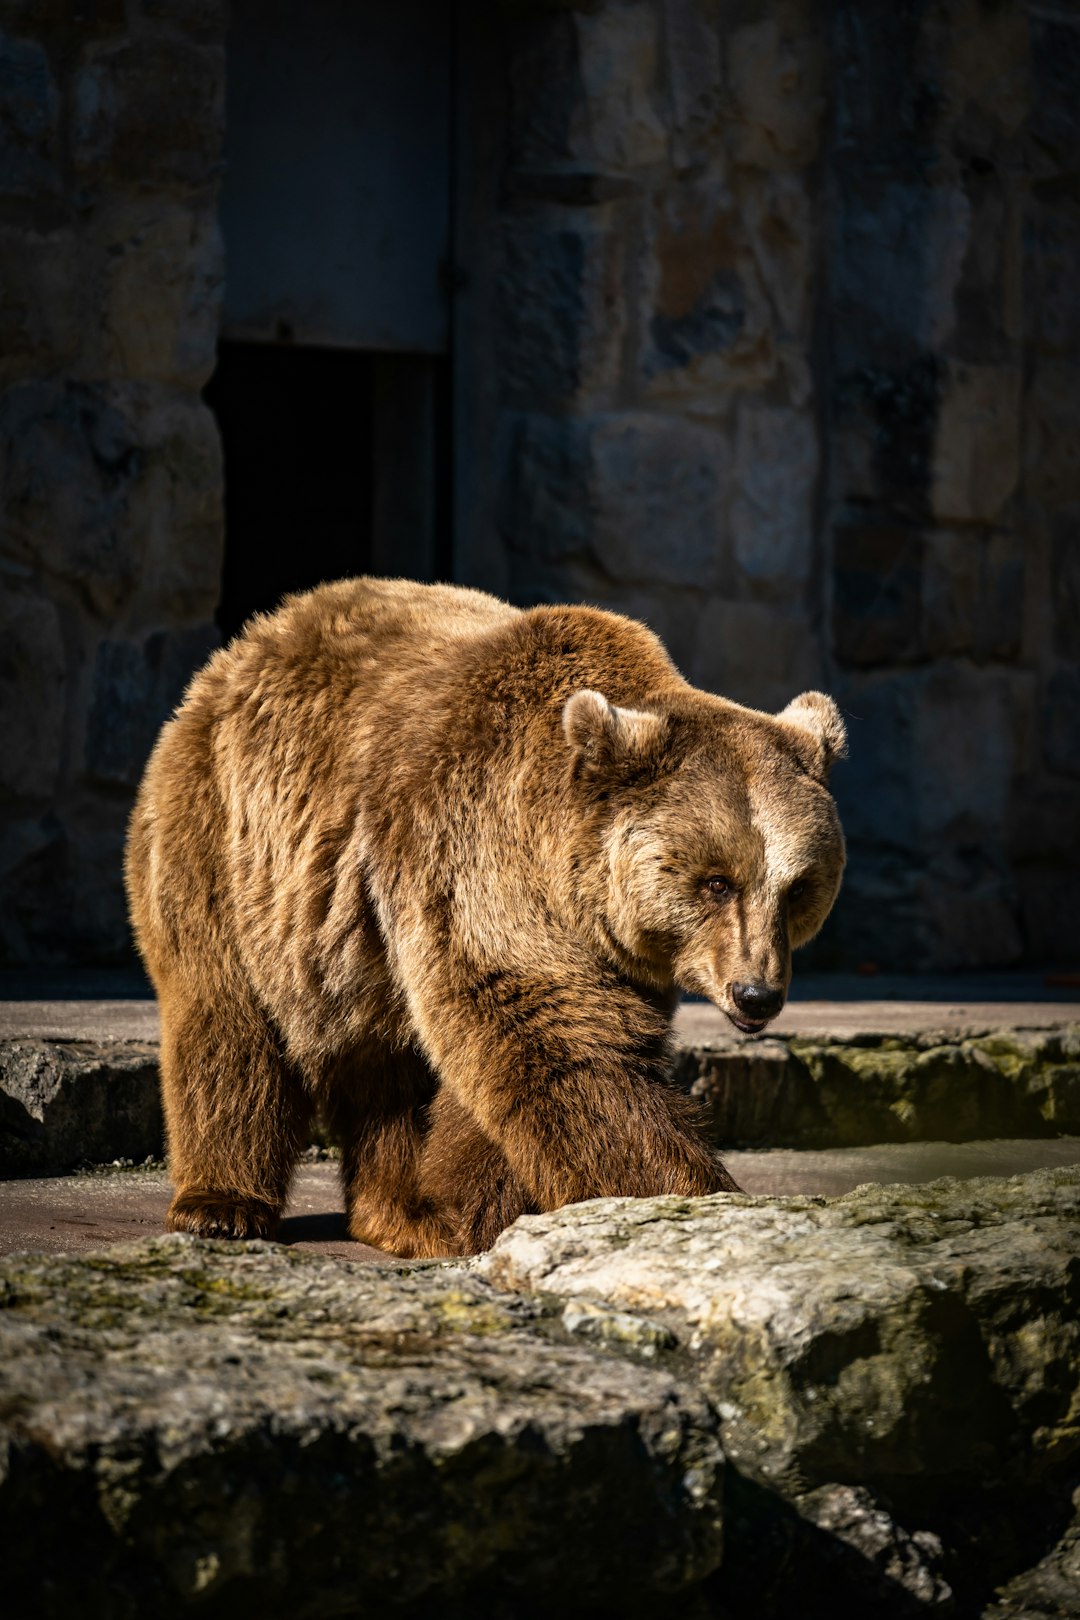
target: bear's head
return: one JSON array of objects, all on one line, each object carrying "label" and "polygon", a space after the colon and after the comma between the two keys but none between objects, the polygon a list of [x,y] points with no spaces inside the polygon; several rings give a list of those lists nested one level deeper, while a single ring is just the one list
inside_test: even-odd
[{"label": "bear's head", "polygon": [[624,970],[661,990],[677,988],[708,997],[744,1032],[760,1031],[784,1006],[791,972],[791,951],[818,932],[836,898],[846,856],[836,807],[826,785],[830,767],[845,751],[845,726],[833,701],[820,692],[804,692],[777,715],[767,715],[689,688],[653,707],[619,708],[598,691],[578,691],[566,703],[561,717],[580,791],[593,802],[603,852],[599,927]]}]

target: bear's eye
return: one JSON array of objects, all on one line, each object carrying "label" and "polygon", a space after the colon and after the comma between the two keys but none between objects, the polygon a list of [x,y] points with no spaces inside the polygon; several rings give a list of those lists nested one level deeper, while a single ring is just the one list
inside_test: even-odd
[{"label": "bear's eye", "polygon": [[723,876],[718,875],[707,878],[704,882],[703,887],[714,899],[729,899],[736,891],[736,886],[730,878]]},{"label": "bear's eye", "polygon": [[796,882],[791,886],[788,892],[788,900],[792,903],[797,903],[806,897],[810,889],[810,885],[809,880],[804,879]]}]

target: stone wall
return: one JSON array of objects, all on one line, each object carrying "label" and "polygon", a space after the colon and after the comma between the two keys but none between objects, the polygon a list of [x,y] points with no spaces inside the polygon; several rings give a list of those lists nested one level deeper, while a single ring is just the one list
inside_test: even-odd
[{"label": "stone wall", "polygon": [[223,270],[216,211],[223,129],[223,0],[87,0],[4,0],[0,10],[0,489],[4,519],[0,557],[0,782],[0,961],[110,958],[128,949],[120,857],[130,798],[156,730],[217,637],[211,622],[221,587],[222,481],[217,430],[199,394],[213,367]]},{"label": "stone wall", "polygon": [[[853,757],[835,775],[853,857],[847,886],[817,960],[922,967],[1074,958],[1080,886],[1080,112],[1080,9],[1071,3],[758,0],[494,0],[460,7],[459,75],[456,537],[458,577],[524,601],[585,598],[642,616],[661,632],[691,679],[745,701],[774,708],[808,684],[833,689],[849,714]],[[119,856],[133,788],[157,727],[214,640],[222,541],[220,445],[199,391],[212,371],[224,268],[216,216],[223,130],[225,0],[0,0],[0,732],[0,961],[110,958],[127,950]]]},{"label": "stone wall", "polygon": [[818,5],[795,0],[608,0],[603,5],[503,6],[479,21],[465,51],[469,200],[460,250],[468,277],[459,342],[470,372],[460,549],[463,575],[524,600],[586,599],[643,617],[663,635],[689,678],[744,701],[774,709],[808,684],[833,689],[849,716],[852,758],[835,776],[851,847],[849,881],[817,959],[919,968],[1070,958],[1080,897],[1080,534],[1080,99],[1080,9],[1008,0]]}]

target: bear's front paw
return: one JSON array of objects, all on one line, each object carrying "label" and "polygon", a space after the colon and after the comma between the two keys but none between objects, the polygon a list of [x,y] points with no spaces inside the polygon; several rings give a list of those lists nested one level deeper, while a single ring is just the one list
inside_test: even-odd
[{"label": "bear's front paw", "polygon": [[226,1192],[194,1190],[179,1193],[175,1196],[166,1216],[166,1230],[184,1232],[207,1238],[242,1239],[260,1239],[272,1237],[277,1228],[280,1212],[277,1208],[265,1202]]}]

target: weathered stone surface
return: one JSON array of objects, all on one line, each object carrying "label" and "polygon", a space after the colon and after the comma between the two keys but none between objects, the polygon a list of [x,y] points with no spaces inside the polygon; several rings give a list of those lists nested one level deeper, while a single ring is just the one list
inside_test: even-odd
[{"label": "weathered stone surface", "polygon": [[0,194],[15,197],[49,196],[60,191],[59,157],[59,99],[44,49],[37,41],[11,38],[0,32]]},{"label": "weathered stone surface", "polygon": [[1065,668],[1057,671],[1047,684],[1044,702],[1044,750],[1046,762],[1053,771],[1072,776],[1080,776],[1080,670]]},{"label": "weathered stone surface", "polygon": [[842,524],[834,530],[833,621],[834,649],[839,660],[847,665],[871,666],[909,661],[921,651],[922,570],[924,543],[921,533],[898,525],[872,524]]},{"label": "weathered stone surface", "polygon": [[1075,91],[1080,65],[1080,20],[1055,10],[1049,12],[1032,14],[1030,18],[1031,114],[1025,132],[1025,154],[1033,172],[1042,180],[1080,173],[1080,118]]},{"label": "weathered stone surface", "polygon": [[801,8],[791,7],[733,29],[727,40],[728,78],[735,116],[728,130],[728,143],[733,159],[740,164],[768,169],[778,165],[803,166],[813,161],[817,153],[820,123],[824,110],[825,40],[813,30],[805,13],[799,16]]},{"label": "weathered stone surface", "polygon": [[924,538],[921,628],[922,649],[929,657],[968,654],[979,661],[1011,661],[1019,656],[1022,635],[1025,585],[1025,542],[1019,535],[1003,532],[971,534],[970,530],[929,532]]},{"label": "weathered stone surface", "polygon": [[[1080,1025],[1055,1030],[990,1032],[979,1034],[862,1035],[834,1040],[784,1034],[748,1043],[732,1037],[675,1036],[675,1081],[704,1104],[713,1139],[722,1147],[833,1148],[909,1142],[960,1142],[978,1138],[1080,1135]],[[0,1138],[0,1174],[62,1171],[80,1163],[159,1155],[162,1141],[156,1041],[82,1038],[76,1021],[71,1039],[16,1037],[0,1042],[0,1099],[5,1110]]]},{"label": "weathered stone surface", "polygon": [[642,582],[653,580],[705,589],[726,582],[730,567],[723,512],[730,480],[730,452],[726,437],[706,427],[643,413],[627,412],[601,419],[592,435],[592,550],[609,577]]},{"label": "weathered stone surface", "polygon": [[911,1041],[887,1036],[828,1042],[777,1036],[745,1044],[733,1038],[679,1046],[674,1070],[679,1083],[707,1106],[714,1140],[725,1146],[850,1146],[903,1141],[959,1141],[981,1137],[1080,1134],[1080,1026],[1050,1034],[1020,1031],[949,1039],[929,1033]]},{"label": "weathered stone surface", "polygon": [[223,249],[220,230],[211,212],[153,202],[122,202],[100,210],[87,227],[87,241],[100,266],[102,293],[99,321],[90,329],[79,369],[87,376],[124,376],[136,381],[161,381],[199,390],[208,380],[214,367],[224,276]]},{"label": "weathered stone surface", "polygon": [[106,177],[155,186],[213,186],[219,176],[224,115],[224,50],[163,37],[137,37],[95,52],[81,69],[74,86],[73,157],[87,179],[101,181]]},{"label": "weathered stone surface", "polygon": [[[726,1456],[736,1472],[727,1555],[715,1588],[734,1587],[735,1609],[753,1581],[759,1613],[779,1613],[822,1578],[819,1530],[827,1528],[829,1558],[845,1543],[860,1574],[835,1571],[828,1589],[833,1612],[868,1613],[850,1602],[872,1565],[889,1569],[884,1612],[932,1609],[957,1592],[959,1612],[972,1612],[972,1600],[1007,1575],[1042,1536],[1080,1454],[1080,1169],[1042,1172],[1005,1181],[937,1182],[915,1188],[864,1187],[841,1199],[599,1201],[519,1221],[478,1264],[478,1273],[506,1290],[593,1304],[594,1309],[642,1313],[669,1331],[716,1404]],[[776,1496],[792,1515],[760,1534]]]},{"label": "weathered stone surface", "polygon": [[714,586],[731,581],[731,565],[725,518],[730,472],[728,440],[709,428],[639,411],[580,419],[525,417],[515,422],[508,458],[504,527],[510,545],[525,554],[547,560],[589,555],[619,585],[658,580],[666,585]]},{"label": "weathered stone surface", "polygon": [[819,452],[814,422],[809,413],[746,402],[739,407],[736,436],[734,473],[738,491],[732,506],[732,525],[737,563],[743,577],[760,587],[788,593],[810,576],[813,550],[812,502],[818,473]]},{"label": "weathered stone surface", "polygon": [[1002,1590],[984,1615],[982,1620],[1066,1620],[1080,1612],[1080,1488],[1073,1497],[1075,1514],[1060,1540],[1033,1568],[1013,1578]]},{"label": "weathered stone surface", "polygon": [[1080,210],[1075,199],[1056,193],[1050,198],[1034,197],[1029,200],[1024,243],[1024,308],[1029,340],[1044,352],[1075,356],[1080,349],[1080,308],[1074,291],[1080,277]]},{"label": "weathered stone surface", "polygon": [[0,573],[0,732],[4,740],[0,753],[0,784],[9,794],[22,799],[47,799],[55,786],[60,764],[68,671],[62,630],[55,606],[32,580],[6,570]]},{"label": "weathered stone surface", "polygon": [[0,1378],[7,1446],[0,1498],[9,1535],[5,1582],[27,1616],[53,1615],[71,1601],[87,1617],[185,1613],[295,1616],[469,1613],[608,1615],[672,1615],[721,1559],[723,1461],[709,1404],[667,1372],[606,1354],[544,1322],[534,1304],[500,1296],[472,1277],[435,1267],[408,1272],[299,1257],[271,1245],[220,1245],[173,1237],[123,1247],[80,1261],[27,1257],[8,1260],[0,1274]]},{"label": "weathered stone surface", "polygon": [[29,1039],[0,1041],[0,1175],[25,1175],[68,1170],[83,1162],[110,1162],[120,1157],[138,1161],[161,1156],[164,1136],[159,1091],[157,1043],[123,1042],[46,1041]]},{"label": "weathered stone surface", "polygon": [[84,332],[84,274],[80,246],[71,231],[39,232],[7,228],[0,230],[0,382],[5,383],[42,369],[52,369],[74,359]]},{"label": "weathered stone surface", "polygon": [[151,387],[25,381],[0,396],[0,470],[6,521],[5,547],[15,559],[77,583],[94,609],[108,617],[139,593],[139,606],[151,623],[174,618],[210,618],[219,593],[223,534],[220,445],[212,415],[198,400]]},{"label": "weathered stone surface", "polygon": [[774,711],[784,706],[796,693],[824,685],[819,645],[798,605],[789,607],[767,602],[735,601],[716,596],[707,602],[699,615],[695,644],[679,662],[696,684],[752,706]]},{"label": "weathered stone surface", "polygon": [[751,242],[733,193],[714,176],[676,183],[659,196],[650,219],[642,298],[646,331],[641,351],[641,378],[649,400],[693,403],[696,415],[723,414],[735,389],[761,387],[776,375],[777,363],[771,311]]},{"label": "weathered stone surface", "polygon": [[721,39],[708,14],[693,0],[662,0],[662,31],[676,167],[688,168],[693,156],[709,150],[710,138],[715,137],[721,113],[723,80]]},{"label": "weathered stone surface", "polygon": [[535,405],[563,401],[575,395],[584,401],[599,391],[612,391],[617,385],[627,318],[623,284],[625,270],[622,240],[609,221],[589,216],[583,222],[567,219],[561,229],[553,229],[551,219],[513,219],[506,227],[498,304],[500,369],[507,400]]},{"label": "weathered stone surface", "polygon": [[658,9],[647,0],[616,0],[610,4],[575,14],[579,67],[583,90],[588,106],[588,156],[604,167],[638,169],[658,163],[666,156],[667,136],[652,100],[658,67]]},{"label": "weathered stone surface", "polygon": [[142,642],[105,641],[98,648],[86,739],[87,773],[96,778],[136,787],[159,731],[181,699],[188,682],[219,644],[217,627],[208,625],[184,631],[155,632]]},{"label": "weathered stone surface", "polygon": [[1080,501],[1080,367],[1075,360],[1066,361],[1046,359],[1036,366],[1025,401],[1025,487],[1029,498],[1043,503],[1052,509],[1072,506]]},{"label": "weathered stone surface", "polygon": [[1020,375],[1017,368],[952,363],[943,377],[932,471],[931,504],[938,519],[994,522],[1014,490],[1019,479],[1020,425]]}]

